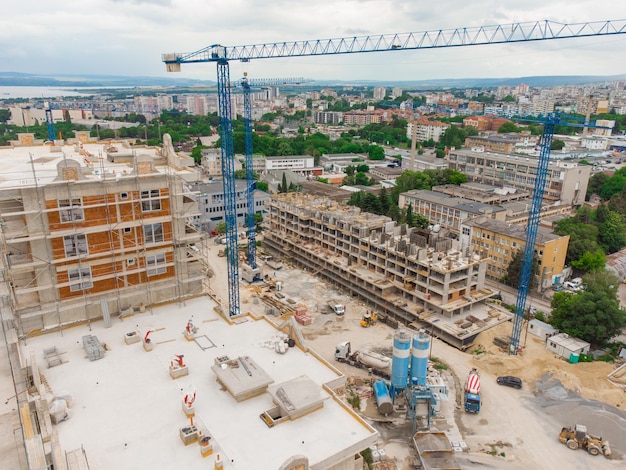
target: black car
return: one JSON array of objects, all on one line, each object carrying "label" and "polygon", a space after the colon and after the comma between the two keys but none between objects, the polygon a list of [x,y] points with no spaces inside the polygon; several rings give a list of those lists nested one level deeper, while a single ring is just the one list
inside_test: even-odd
[{"label": "black car", "polygon": [[520,378],[512,376],[503,376],[497,378],[497,384],[507,386],[519,389],[522,388],[522,381]]}]

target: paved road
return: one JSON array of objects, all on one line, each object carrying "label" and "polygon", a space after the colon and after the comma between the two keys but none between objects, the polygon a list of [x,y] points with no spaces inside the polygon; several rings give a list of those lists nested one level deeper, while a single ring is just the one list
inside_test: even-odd
[{"label": "paved road", "polygon": [[[542,311],[548,313],[551,311],[550,304],[553,293],[553,290],[548,290],[542,295],[535,292],[533,293],[529,293],[526,304],[527,307],[532,306],[536,307],[538,311]],[[496,281],[486,280],[486,284],[491,287],[500,291],[505,304],[515,305],[518,292],[516,288],[513,288]]]}]

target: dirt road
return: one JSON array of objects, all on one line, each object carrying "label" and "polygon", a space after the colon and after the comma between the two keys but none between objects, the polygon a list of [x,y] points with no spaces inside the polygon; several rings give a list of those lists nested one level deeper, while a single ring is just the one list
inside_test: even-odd
[{"label": "dirt road", "polygon": [[[493,336],[502,332],[489,331],[479,337],[479,354],[464,353],[438,340],[433,341],[431,354],[444,361],[462,383],[472,366],[478,368],[481,375],[483,407],[478,415],[466,414],[457,402],[447,404],[453,409],[456,420],[446,431],[451,439],[462,439],[468,444],[469,452],[457,455],[463,468],[557,468],[580,469],[623,468],[626,451],[626,413],[620,410],[626,406],[626,394],[609,383],[604,379],[613,366],[603,363],[569,364],[546,351],[540,339],[526,338],[526,346],[521,356],[511,357],[497,350],[491,343]],[[347,365],[336,363],[333,356],[336,344],[345,340],[351,341],[354,350],[370,346],[391,350],[394,330],[380,323],[368,328],[360,327],[360,318],[367,309],[354,299],[302,271],[287,267],[278,271],[269,270],[265,273],[282,284],[282,293],[294,303],[306,305],[313,319],[312,323],[301,328],[308,345],[348,375],[363,373]],[[558,433],[563,425],[586,424],[589,431],[609,439],[615,458],[593,457],[581,450],[571,451],[558,442]],[[215,273],[209,284],[221,299],[228,299],[225,258],[217,258],[217,248],[209,245],[208,259]],[[394,456],[401,469],[414,468],[409,434],[383,442],[389,454]],[[261,286],[248,287],[241,283],[241,311],[263,315],[264,305],[254,297]],[[321,313],[321,306],[330,297],[338,297],[347,304],[347,311],[344,317]],[[517,390],[497,385],[496,376],[509,374],[520,376],[524,381],[523,390]],[[499,328],[512,328],[508,322]],[[452,391],[450,400],[456,399]]]}]

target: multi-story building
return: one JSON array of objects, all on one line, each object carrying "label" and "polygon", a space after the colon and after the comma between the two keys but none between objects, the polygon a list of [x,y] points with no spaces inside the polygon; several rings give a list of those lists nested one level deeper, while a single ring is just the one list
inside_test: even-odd
[{"label": "multi-story building", "polygon": [[413,133],[415,132],[417,142],[418,141],[424,141],[432,139],[433,141],[438,142],[443,134],[451,125],[438,121],[431,121],[424,119],[416,121],[409,121],[407,124],[407,132],[406,134],[408,139],[412,139]]},{"label": "multi-story building", "polygon": [[363,126],[368,124],[377,123],[382,123],[385,119],[385,112],[378,110],[372,111],[352,111],[343,113],[343,120],[344,124],[349,125],[356,125]]},{"label": "multi-story building", "polygon": [[387,91],[385,87],[382,87],[378,86],[373,88],[373,99],[377,101],[381,101],[385,98]]},{"label": "multi-story building", "polygon": [[343,112],[319,111],[314,112],[314,120],[316,124],[337,124],[343,121]]},{"label": "multi-story building", "polygon": [[[207,232],[214,231],[219,223],[225,221],[225,205],[222,180],[209,183],[195,183],[191,187],[196,195],[198,202],[199,214],[192,220],[200,230]],[[236,218],[238,227],[243,227],[247,226],[247,215],[248,211],[247,196],[247,184],[245,180],[235,180],[236,194]],[[265,213],[266,201],[270,198],[269,194],[263,191],[254,190],[254,212],[261,214]]]},{"label": "multi-story building", "polygon": [[506,214],[505,210],[500,207],[429,190],[411,190],[399,195],[398,207],[401,209],[410,204],[414,213],[418,213],[428,218],[431,224],[439,226],[457,234],[460,232],[460,226],[463,221],[485,216],[504,221]]},{"label": "multi-story building", "polygon": [[0,229],[4,280],[7,286],[9,303],[21,335],[61,328],[164,302],[170,302],[202,293],[205,277],[201,259],[191,247],[202,240],[189,221],[197,212],[197,204],[186,183],[198,177],[191,158],[177,156],[167,134],[162,148],[131,147],[122,142],[102,144],[82,143],[77,138],[69,145],[17,147],[0,150],[5,173],[12,176],[0,182]]},{"label": "multi-story building", "polygon": [[516,153],[518,147],[525,148],[535,149],[537,142],[537,138],[528,132],[518,133],[501,134],[482,136],[470,136],[465,139],[464,147],[474,150],[486,152],[507,153]]},{"label": "multi-story building", "polygon": [[470,323],[463,327],[458,326],[468,314],[476,313],[495,292],[485,285],[486,260],[468,250],[460,251],[451,249],[453,240],[424,231],[397,224],[388,217],[362,212],[357,208],[340,204],[327,198],[295,193],[273,195],[269,203],[267,229],[264,233],[264,246],[270,253],[286,257],[336,286],[358,296],[383,317],[408,324],[424,325],[438,337],[461,349],[469,347],[479,332],[512,317],[505,311],[500,312],[488,322]]},{"label": "multi-story building", "polygon": [[[449,152],[448,159],[449,168],[453,169],[466,174],[469,182],[473,181],[496,186],[509,186],[532,192],[534,188],[536,175],[539,161],[538,157],[522,156],[485,152],[478,152],[462,149],[454,149]],[[587,165],[579,165],[573,161],[550,160],[544,193],[544,200],[577,206],[583,204],[587,189],[592,167]]]},{"label": "multi-story building", "polygon": [[[460,242],[463,247],[470,246],[473,251],[481,254],[481,257],[487,259],[487,277],[496,280],[500,280],[507,275],[509,266],[517,253],[524,250],[526,237],[526,227],[486,218],[463,221],[461,228]],[[535,249],[538,272],[533,275],[531,288],[536,289],[540,292],[553,285],[562,283],[565,264],[565,259],[569,241],[569,235],[561,236],[555,234],[547,228],[538,227]]]}]

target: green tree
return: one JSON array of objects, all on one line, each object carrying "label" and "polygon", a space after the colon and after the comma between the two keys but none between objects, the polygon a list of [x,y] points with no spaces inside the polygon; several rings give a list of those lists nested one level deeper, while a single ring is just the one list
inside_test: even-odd
[{"label": "green tree", "polygon": [[583,271],[587,272],[605,268],[606,262],[606,257],[604,253],[601,249],[597,249],[593,252],[587,251],[578,259],[571,261],[570,265],[574,268]]},{"label": "green tree", "polygon": [[509,121],[504,123],[498,128],[498,133],[517,133],[521,132],[521,129],[513,122]]},{"label": "green tree", "polygon": [[599,195],[601,191],[604,184],[608,181],[609,177],[606,173],[600,172],[593,175],[590,179],[588,185],[586,196],[586,200],[588,200],[592,194],[597,194]]},{"label": "green tree", "polygon": [[562,140],[558,139],[554,139],[552,142],[551,146],[551,150],[561,150],[564,148],[565,144],[566,143]]},{"label": "green tree", "polygon": [[595,345],[602,346],[619,333],[626,320],[626,311],[620,307],[617,297],[617,287],[620,281],[615,274],[606,270],[598,270],[583,276],[584,290],[575,294],[564,292],[555,293],[551,302],[552,312],[549,321],[556,328],[566,333],[589,342]]},{"label": "green tree", "polygon": [[215,230],[221,235],[225,234],[226,232],[226,222],[222,221],[223,222],[220,222],[216,225]]},{"label": "green tree", "polygon": [[6,123],[10,118],[11,114],[9,109],[0,109],[0,122]]},{"label": "green tree", "polygon": [[263,181],[257,181],[256,184],[256,189],[257,189],[261,191],[268,192],[269,188],[268,183]]},{"label": "green tree", "polygon": [[599,234],[598,242],[603,249],[608,253],[613,253],[618,251],[626,245],[626,227],[621,215],[613,211],[608,210],[608,212],[605,218],[600,224],[598,228]]},{"label": "green tree", "polygon": [[201,164],[202,156],[202,149],[204,149],[208,147],[202,145],[198,145],[192,149],[191,156],[196,164],[196,165],[200,165]]},{"label": "green tree", "polygon": [[278,192],[281,193],[286,193],[288,192],[288,188],[286,174],[287,173],[283,172],[282,177],[282,183],[278,185]]},{"label": "green tree", "polygon": [[257,233],[261,233],[263,228],[263,224],[262,226],[264,220],[263,215],[262,213],[255,213],[254,216],[255,229]]},{"label": "green tree", "polygon": [[385,157],[385,155],[383,147],[376,145],[371,145],[368,149],[368,153],[371,160],[383,160]]},{"label": "green tree", "polygon": [[613,196],[621,192],[624,187],[626,183],[626,176],[622,173],[622,169],[620,169],[604,183],[600,191],[600,197],[604,200],[609,200]]},{"label": "green tree", "polygon": [[[503,276],[502,281],[509,286],[517,288],[520,282],[523,260],[524,248],[520,248],[515,253],[507,268],[507,273]],[[534,255],[532,263],[531,272],[533,276],[531,276],[531,283],[529,287],[537,286],[537,281],[534,276],[537,274],[538,270],[538,260],[536,255]]]}]

